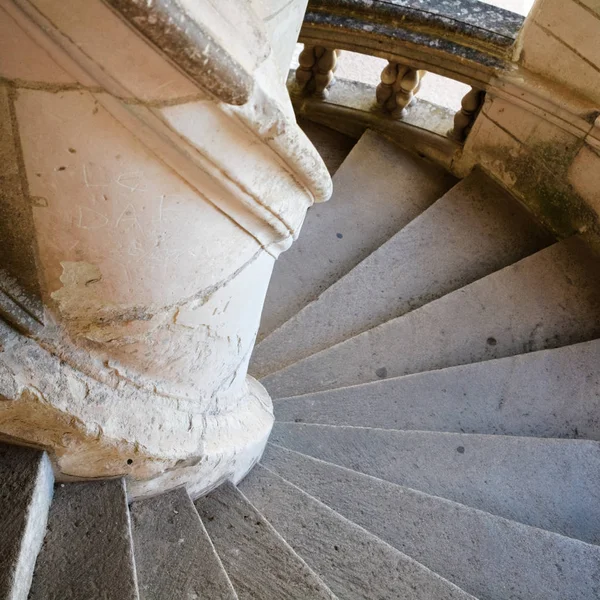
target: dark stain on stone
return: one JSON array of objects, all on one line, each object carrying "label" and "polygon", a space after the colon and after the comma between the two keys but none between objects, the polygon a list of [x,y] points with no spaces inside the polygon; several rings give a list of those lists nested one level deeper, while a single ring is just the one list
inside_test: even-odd
[{"label": "dark stain on stone", "polygon": [[459,454],[463,454],[465,453],[465,449],[464,446],[460,446],[456,449]]},{"label": "dark stain on stone", "polygon": [[486,341],[486,343],[490,346],[496,346],[497,344],[497,340],[493,337],[488,337]]},{"label": "dark stain on stone", "polygon": [[387,376],[387,368],[385,367],[381,367],[376,370],[375,373],[379,378],[386,378]]},{"label": "dark stain on stone", "polygon": [[343,234],[341,233],[336,233],[336,237],[339,239],[342,239],[343,238]]}]

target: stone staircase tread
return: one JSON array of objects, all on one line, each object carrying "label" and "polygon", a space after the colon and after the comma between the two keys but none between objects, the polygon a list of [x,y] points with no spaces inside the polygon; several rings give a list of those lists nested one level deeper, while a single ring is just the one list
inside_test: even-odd
[{"label": "stone staircase tread", "polygon": [[597,258],[580,237],[574,237],[562,241],[406,314],[304,359],[260,380],[274,398],[299,395],[375,381],[382,379],[569,345],[600,337],[600,271]]},{"label": "stone staircase tread", "polygon": [[263,338],[290,318],[337,280],[344,275],[441,196],[456,180],[445,171],[400,148],[381,135],[368,130],[357,143],[334,176],[334,194],[328,202],[315,205],[309,209],[299,239],[276,262],[264,307],[258,340]]},{"label": "stone staircase tread", "polygon": [[151,498],[135,501],[130,507],[137,574],[141,600],[164,600],[170,598],[182,598],[236,600],[237,596],[206,530],[185,488],[177,488],[169,492]]},{"label": "stone staircase tread", "polygon": [[579,600],[597,598],[600,575],[600,547],[493,515],[464,505],[394,484],[270,444],[260,463],[340,514],[475,596],[492,600],[518,599],[523,600]]},{"label": "stone staircase tread", "polygon": [[460,182],[319,296],[256,346],[250,367],[253,375],[260,378],[399,316],[515,262],[552,243],[552,238],[538,226],[510,195],[481,172],[475,171]]},{"label": "stone staircase tread", "polygon": [[121,600],[135,600],[139,599],[133,555],[129,514],[124,481],[115,479],[95,482],[61,484],[56,487],[48,521],[48,529],[35,569],[29,600],[101,598],[117,598]]},{"label": "stone staircase tread", "polygon": [[592,543],[600,543],[600,481],[597,475],[600,471],[600,445],[597,441],[421,431],[412,431],[321,425],[275,423],[270,441],[286,448],[381,479],[453,501],[522,523]]},{"label": "stone staircase tread", "polygon": [[243,492],[286,540],[324,580],[338,597],[347,600],[371,600],[375,598],[405,600],[466,600],[473,597],[432,571],[346,518],[265,467],[259,464],[240,485]]},{"label": "stone staircase tread", "polygon": [[335,425],[346,425],[401,430],[419,430],[600,440],[600,338],[592,341],[559,348],[403,376],[362,384],[280,399],[273,403],[277,422],[296,422]]},{"label": "stone staircase tread", "polygon": [[43,542],[53,490],[53,475],[51,465],[45,452],[33,449],[0,443],[0,598],[14,600],[23,600],[27,598],[37,557]]},{"label": "stone staircase tread", "polygon": [[202,519],[240,600],[249,600],[259,598],[274,598],[285,600],[335,599],[334,595],[323,582],[307,565],[242,493],[232,483],[225,483],[207,496],[196,501],[195,505]]}]

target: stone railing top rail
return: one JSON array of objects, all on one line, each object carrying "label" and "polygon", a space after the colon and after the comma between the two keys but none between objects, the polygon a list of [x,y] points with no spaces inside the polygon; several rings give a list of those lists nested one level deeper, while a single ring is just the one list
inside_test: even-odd
[{"label": "stone railing top rail", "polygon": [[[325,36],[360,36],[363,40],[367,37],[377,40],[375,48],[386,53],[386,41],[394,44],[396,48],[401,44],[428,49],[432,52],[455,56],[459,60],[477,63],[485,67],[500,68],[508,62],[519,31],[525,20],[518,14],[475,0],[310,0],[301,37],[305,39],[319,37],[316,31]],[[361,52],[371,53],[365,45]]]}]

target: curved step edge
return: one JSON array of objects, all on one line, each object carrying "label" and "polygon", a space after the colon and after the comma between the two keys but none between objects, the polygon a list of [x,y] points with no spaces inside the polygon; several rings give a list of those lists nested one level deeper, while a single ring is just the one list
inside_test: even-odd
[{"label": "curved step edge", "polygon": [[217,598],[221,600],[238,600],[235,591],[206,530],[185,488],[181,487],[154,497],[135,501],[130,507],[136,567],[141,600],[165,600],[171,598]]},{"label": "curved step edge", "polygon": [[596,598],[600,576],[600,547],[512,521],[441,498],[400,486],[279,447],[271,445],[262,460],[263,465],[346,518],[367,530],[475,596],[492,600],[518,599],[523,600],[579,600]]},{"label": "curved step edge", "polygon": [[274,414],[278,422],[323,424],[337,426],[357,426],[390,429],[585,439],[600,440],[600,375],[597,368],[600,363],[600,339],[579,344],[409,375],[303,395],[279,399],[274,402]]},{"label": "curved step edge", "polygon": [[406,600],[474,600],[471,595],[336,512],[269,469],[259,464],[240,485],[242,491],[286,540],[324,580],[336,595],[345,600],[371,600],[375,598]]},{"label": "curved step edge", "polygon": [[295,363],[262,379],[272,398],[300,395],[395,377],[585,342],[600,337],[600,271],[598,259],[580,236],[576,236],[557,243],[528,257],[408,313]]},{"label": "curved step edge", "polygon": [[402,431],[356,427],[275,423],[270,442],[292,450],[400,485],[450,500],[525,524],[590,542],[600,542],[600,445],[597,441],[419,431]]},{"label": "curved step edge", "polygon": [[195,501],[195,506],[202,520],[238,595],[241,600],[250,600],[256,598],[275,598],[305,600],[335,600],[335,596],[318,576],[278,533],[244,494],[231,483],[227,482],[206,496]]}]

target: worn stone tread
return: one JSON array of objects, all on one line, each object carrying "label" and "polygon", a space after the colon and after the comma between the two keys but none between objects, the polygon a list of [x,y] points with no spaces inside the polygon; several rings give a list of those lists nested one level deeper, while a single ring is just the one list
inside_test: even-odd
[{"label": "worn stone tread", "polygon": [[41,547],[46,530],[47,519],[53,491],[53,477],[51,465],[46,454],[42,451],[0,443],[0,599],[23,600],[27,598],[37,557]]},{"label": "worn stone tread", "polygon": [[450,189],[446,194],[377,249],[353,269],[255,347],[250,369],[254,376],[260,378],[331,346],[408,312],[519,260],[549,245],[553,241],[506,192],[481,172],[476,171]]},{"label": "worn stone tread", "polygon": [[405,430],[418,430],[565,438],[600,439],[600,339],[560,348],[443,369],[278,400],[274,404],[276,421],[340,425]]},{"label": "worn stone tread", "polygon": [[367,131],[354,147],[334,177],[334,194],[328,202],[315,205],[309,209],[300,237],[276,262],[264,307],[258,338],[260,340],[291,317],[372,252],[441,196],[456,181],[447,172],[401,149],[378,133]]},{"label": "worn stone tread", "polygon": [[124,481],[119,479],[95,482],[63,484],[56,487],[48,521],[48,530],[36,565],[29,600],[90,600],[94,599],[137,600],[138,594],[132,547],[130,523]]},{"label": "worn stone tread", "polygon": [[346,519],[323,504],[259,464],[241,484],[241,489],[291,545],[324,580],[338,597],[347,600],[395,599],[400,600],[465,600],[473,597],[364,529]]},{"label": "worn stone tread", "polygon": [[600,443],[596,441],[417,431],[403,431],[350,427],[276,423],[271,438],[272,442],[290,449],[385,480],[480,509],[493,514],[592,543],[600,544]]},{"label": "worn stone tread", "polygon": [[155,497],[134,502],[131,507],[132,530],[135,552],[135,558],[139,589],[141,600],[162,600],[174,598],[205,600],[235,600],[237,596],[204,526],[185,488],[178,488]]},{"label": "worn stone tread", "polygon": [[196,501],[195,504],[240,600],[263,599],[292,600],[335,599],[335,597],[321,580],[281,537],[256,509],[232,483],[225,483],[207,496]]},{"label": "worn stone tread", "polygon": [[581,238],[573,236],[413,311],[300,361],[264,378],[262,382],[274,398],[305,394],[415,373],[574,344],[600,337],[600,263]]},{"label": "worn stone tread", "polygon": [[340,514],[374,534],[476,597],[491,600],[590,600],[598,598],[600,591],[600,547],[508,520],[456,503],[393,484],[278,447],[270,445],[261,463]]}]

